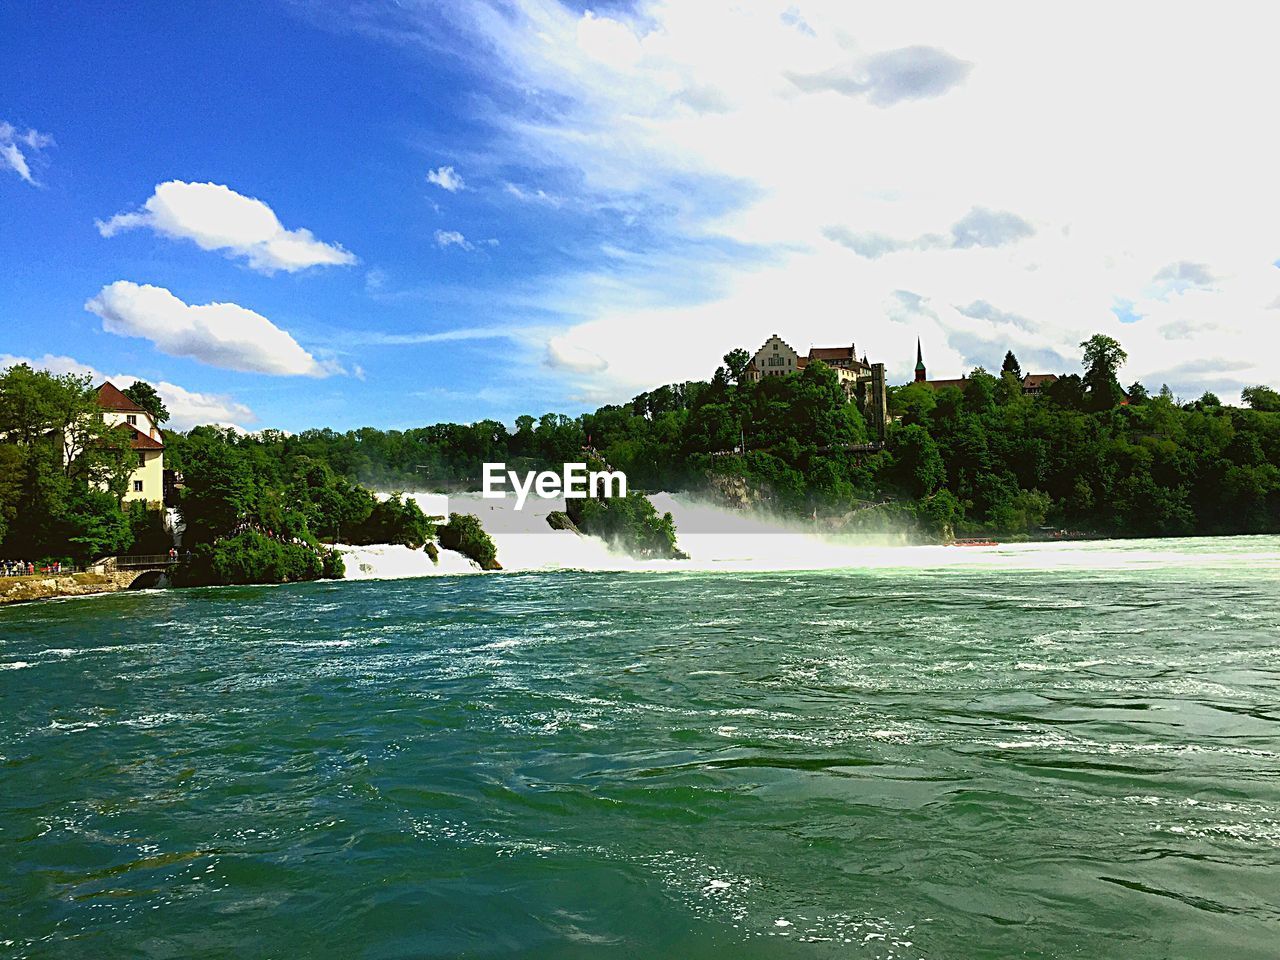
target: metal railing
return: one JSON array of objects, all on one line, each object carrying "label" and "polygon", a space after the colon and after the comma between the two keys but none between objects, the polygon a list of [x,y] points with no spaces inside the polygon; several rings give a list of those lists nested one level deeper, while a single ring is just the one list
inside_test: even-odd
[{"label": "metal railing", "polygon": [[165,554],[159,555],[148,555],[120,556],[114,558],[114,565],[116,569],[143,569],[169,566],[178,563],[178,558]]},{"label": "metal railing", "polygon": [[166,554],[107,557],[88,567],[63,564],[56,568],[51,564],[34,564],[30,573],[26,564],[9,568],[0,561],[0,579],[15,579],[29,577],[63,576],[88,572],[94,567],[121,570],[139,570],[163,568],[176,565],[181,557],[172,557]]},{"label": "metal railing", "polygon": [[68,564],[64,564],[56,568],[51,565],[35,565],[33,572],[28,573],[24,564],[20,571],[15,567],[13,572],[8,572],[8,568],[0,563],[0,579],[15,579],[29,577],[42,577],[70,575],[84,572],[84,568]]}]

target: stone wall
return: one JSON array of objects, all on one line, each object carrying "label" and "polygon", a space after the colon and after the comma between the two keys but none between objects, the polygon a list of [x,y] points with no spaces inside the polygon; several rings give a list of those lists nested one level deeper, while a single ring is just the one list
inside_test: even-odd
[{"label": "stone wall", "polygon": [[86,573],[70,575],[55,575],[0,579],[0,605],[61,597],[71,597],[116,592],[129,589],[140,576],[145,576],[146,572],[132,571],[101,573]]}]

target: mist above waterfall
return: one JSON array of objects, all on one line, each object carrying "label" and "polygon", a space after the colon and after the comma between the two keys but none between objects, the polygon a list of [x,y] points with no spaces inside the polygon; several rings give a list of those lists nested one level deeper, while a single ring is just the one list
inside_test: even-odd
[{"label": "mist above waterfall", "polygon": [[[820,533],[804,521],[786,522],[759,512],[726,508],[685,494],[657,493],[649,496],[660,513],[670,512],[675,522],[680,547],[690,555],[688,560],[638,560],[614,550],[600,538],[549,527],[547,514],[564,508],[563,500],[528,499],[523,510],[516,510],[512,499],[484,499],[478,492],[447,495],[429,492],[407,492],[428,515],[445,516],[453,512],[474,514],[494,541],[505,573],[569,570],[591,571],[714,572],[949,568],[979,566],[1027,570],[1050,569],[1213,568],[1216,556],[1201,539],[1154,540],[1018,543],[987,547],[921,546],[907,544],[904,537]],[[423,551],[395,545],[343,546],[349,579],[386,579],[479,573],[478,566],[458,553],[441,549],[437,564]],[[1276,556],[1263,552],[1257,557],[1260,563],[1276,565]],[[1240,563],[1240,553],[1233,551],[1223,562]]]}]

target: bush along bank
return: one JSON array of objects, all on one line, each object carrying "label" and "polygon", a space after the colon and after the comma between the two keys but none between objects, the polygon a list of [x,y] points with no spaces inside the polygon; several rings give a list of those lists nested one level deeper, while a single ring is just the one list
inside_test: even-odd
[{"label": "bush along bank", "polygon": [[233,536],[195,546],[173,572],[172,583],[178,587],[193,586],[265,584],[311,581],[321,579],[341,579],[345,574],[345,565],[338,551],[310,542],[284,542],[253,530],[247,530]]}]

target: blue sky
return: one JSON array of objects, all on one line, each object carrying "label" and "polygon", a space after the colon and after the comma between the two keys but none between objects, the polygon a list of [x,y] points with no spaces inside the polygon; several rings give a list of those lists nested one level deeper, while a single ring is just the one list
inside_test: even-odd
[{"label": "blue sky", "polygon": [[[16,1],[0,10],[0,307],[0,356],[161,384],[181,426],[209,419],[248,427],[390,427],[590,408],[666,382],[708,375],[724,351],[779,332],[797,347],[852,341],[906,380],[919,333],[934,376],[995,364],[1011,346],[1028,367],[1065,370],[1078,363],[1078,341],[1102,329],[1129,347],[1131,373],[1191,396],[1266,379],[1280,305],[1276,200],[1263,121],[1277,72],[1245,12],[1216,20],[1231,50],[1203,50],[1199,77],[1188,79],[1184,52],[1203,46],[1203,24],[1168,13],[1158,42],[1151,38],[1149,6],[1117,18],[1087,4],[1071,24],[1049,25],[1010,5],[1001,37],[940,5],[868,14],[838,3],[569,5],[543,0],[315,4],[265,1],[254,5],[137,3],[87,13]],[[1128,43],[1143,44],[1144,71],[1135,76]]]}]

